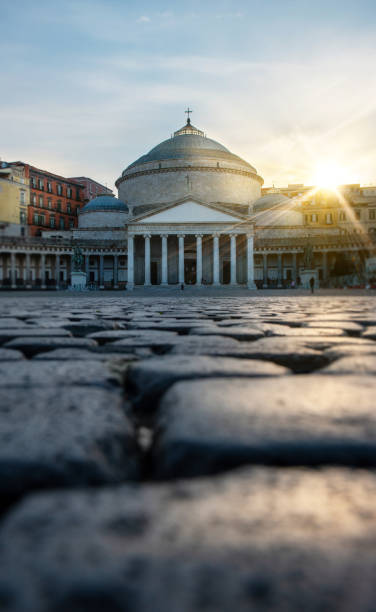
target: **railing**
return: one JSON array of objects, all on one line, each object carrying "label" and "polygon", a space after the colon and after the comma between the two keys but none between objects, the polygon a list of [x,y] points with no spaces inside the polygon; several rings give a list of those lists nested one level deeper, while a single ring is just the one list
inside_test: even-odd
[{"label": "railing", "polygon": [[[303,249],[309,245],[314,248],[355,248],[372,250],[376,248],[376,236],[371,235],[353,234],[329,236],[294,237],[286,238],[255,238],[254,245],[255,250],[279,248],[288,248],[290,249],[299,248]],[[92,239],[81,239],[65,238],[17,237],[5,236],[0,238],[0,246],[46,246],[66,246],[73,247],[79,245],[85,245],[99,247],[119,247],[119,241],[102,240]],[[51,231],[59,231],[58,228],[47,228]],[[121,241],[121,246],[124,247],[124,242]]]},{"label": "railing", "polygon": [[[0,249],[2,246],[17,247],[27,246],[44,247],[51,247],[64,246],[73,248],[77,246],[92,246],[90,247],[124,248],[124,243],[119,244],[119,242],[112,242],[109,240],[94,240],[82,239],[78,240],[62,238],[21,237],[15,237],[7,236],[5,237],[0,237]],[[49,227],[50,231],[54,231],[55,230]],[[56,227],[55,231],[59,231]]]},{"label": "railing", "polygon": [[304,248],[309,245],[314,248],[323,248],[327,247],[336,248],[351,248],[351,247],[367,249],[372,249],[376,248],[376,237],[370,235],[354,234],[346,234],[348,235],[326,236],[294,237],[288,238],[255,238],[254,245],[255,250],[266,248]]}]

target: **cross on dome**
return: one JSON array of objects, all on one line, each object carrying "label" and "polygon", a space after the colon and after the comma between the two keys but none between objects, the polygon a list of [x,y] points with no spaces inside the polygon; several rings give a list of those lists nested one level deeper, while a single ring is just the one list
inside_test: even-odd
[{"label": "cross on dome", "polygon": [[190,124],[190,119],[189,115],[193,112],[189,107],[189,105],[186,111],[185,109],[185,112],[188,116],[187,120],[187,124]]}]

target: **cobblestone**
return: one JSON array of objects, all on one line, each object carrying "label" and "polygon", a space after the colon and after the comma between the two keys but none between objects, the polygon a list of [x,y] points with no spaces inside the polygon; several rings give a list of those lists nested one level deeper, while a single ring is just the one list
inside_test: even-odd
[{"label": "cobblestone", "polygon": [[25,386],[21,389],[8,387],[0,389],[0,496],[2,505],[32,489],[62,486],[68,487],[121,481],[127,478],[134,478],[138,472],[137,462],[138,452],[135,442],[132,425],[123,412],[121,392],[115,390],[92,388],[89,393],[83,386],[67,386],[63,389],[54,386],[38,387]]},{"label": "cobblestone", "polygon": [[375,607],[376,418],[375,414],[376,332],[375,298],[366,296],[314,297],[277,292],[246,297],[226,292],[211,298],[207,291],[166,293],[152,291],[149,298],[123,292],[108,294],[72,293],[1,295],[0,312],[0,608],[6,612],[120,611],[207,612],[353,610],[367,612]]},{"label": "cobblestone", "polygon": [[222,471],[241,464],[308,465],[332,464],[353,465],[376,465],[376,415],[374,409],[374,395],[376,391],[376,381],[371,377],[322,377],[312,376],[269,378],[266,385],[262,379],[246,380],[234,379],[187,382],[177,384],[162,398],[158,423],[154,462],[157,477],[163,478],[195,476]]},{"label": "cobblestone", "polygon": [[29,357],[41,352],[59,348],[87,348],[96,346],[96,342],[91,339],[85,338],[63,337],[55,336],[55,329],[52,335],[50,332],[49,337],[41,337],[37,336],[33,337],[26,337],[24,336],[16,338],[8,342],[4,346],[7,348],[19,350]]},{"label": "cobblestone", "polygon": [[376,566],[374,551],[376,544],[376,476],[372,473],[339,469],[311,470],[253,468],[215,479],[156,486],[121,487],[85,492],[53,493],[30,498],[5,520],[0,538],[0,556],[3,611],[12,612],[52,612],[94,610],[141,612],[234,612],[264,611],[277,612],[332,610],[373,611],[376,592],[374,577]]}]

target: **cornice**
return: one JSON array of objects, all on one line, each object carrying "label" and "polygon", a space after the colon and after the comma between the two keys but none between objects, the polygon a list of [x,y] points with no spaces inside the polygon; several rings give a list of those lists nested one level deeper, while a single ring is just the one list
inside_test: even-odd
[{"label": "cornice", "polygon": [[244,170],[230,168],[206,166],[180,166],[176,167],[170,167],[144,170],[135,172],[119,177],[115,183],[117,188],[122,182],[142,176],[175,172],[208,172],[232,174],[244,176],[258,181],[262,185],[264,182],[262,178],[257,174]]}]

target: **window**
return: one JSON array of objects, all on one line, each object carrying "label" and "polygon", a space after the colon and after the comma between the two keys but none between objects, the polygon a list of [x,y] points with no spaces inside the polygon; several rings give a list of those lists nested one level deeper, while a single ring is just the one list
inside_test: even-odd
[{"label": "window", "polygon": [[74,220],[73,218],[69,218],[69,227],[72,228],[74,227]]},{"label": "window", "polygon": [[51,209],[52,209],[52,203],[51,198],[48,198],[48,208]]},{"label": "window", "polygon": [[50,218],[50,227],[53,228],[55,227],[55,218],[56,217],[52,216]]},{"label": "window", "polygon": [[31,197],[32,201],[32,204],[35,205],[36,205],[37,201],[36,196],[37,195],[33,193]]},{"label": "window", "polygon": [[376,209],[371,209],[373,210],[369,210],[369,219],[374,220],[375,220],[376,216]]},{"label": "window", "polygon": [[68,201],[66,208],[67,213],[70,214],[71,214],[71,205]]},{"label": "window", "polygon": [[339,220],[341,221],[345,221],[346,219],[346,213],[342,211],[339,214]]},{"label": "window", "polygon": [[36,214],[35,213],[33,217],[34,223],[34,224],[38,224],[38,217],[40,217]]},{"label": "window", "polygon": [[80,191],[77,187],[76,192],[76,200],[79,201],[80,201]]},{"label": "window", "polygon": [[72,190],[69,186],[67,189],[67,197],[70,198],[72,197]]},{"label": "window", "polygon": [[57,184],[57,193],[58,195],[62,195],[62,186],[59,184]]},{"label": "window", "polygon": [[21,224],[25,224],[26,222],[26,213],[23,211],[21,211],[20,214],[20,222]]},{"label": "window", "polygon": [[43,190],[44,188],[44,183],[43,179],[39,179],[38,182],[38,186],[40,190]]},{"label": "window", "polygon": [[59,199],[57,202],[57,210],[60,211],[62,210],[61,202]]},{"label": "window", "polygon": [[311,221],[312,223],[316,223],[318,219],[317,216],[317,214],[313,213],[315,214],[311,214]]},{"label": "window", "polygon": [[326,224],[331,224],[333,223],[332,214],[333,213],[326,213]]},{"label": "window", "polygon": [[47,182],[47,190],[50,194],[52,191],[52,184],[51,182]]},{"label": "window", "polygon": [[20,191],[20,203],[23,204],[25,203],[25,193],[24,191]]},{"label": "window", "polygon": [[35,177],[31,177],[31,184],[32,188],[36,188],[36,179]]},{"label": "window", "polygon": [[64,230],[65,229],[64,218],[62,217],[60,217],[59,221],[59,225],[60,229]]},{"label": "window", "polygon": [[361,216],[361,212],[358,210],[356,211],[355,212],[355,216],[357,220],[360,220]]},{"label": "window", "polygon": [[39,196],[39,206],[42,207],[43,207],[44,203],[43,196]]}]

